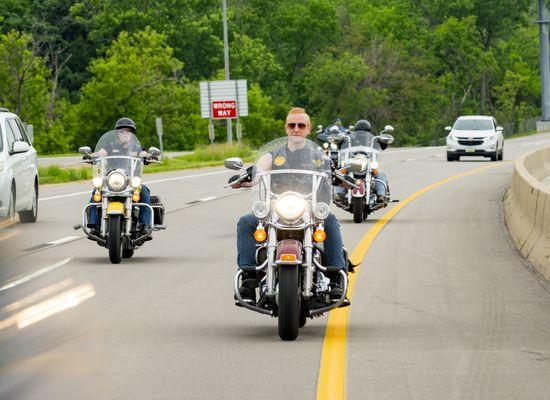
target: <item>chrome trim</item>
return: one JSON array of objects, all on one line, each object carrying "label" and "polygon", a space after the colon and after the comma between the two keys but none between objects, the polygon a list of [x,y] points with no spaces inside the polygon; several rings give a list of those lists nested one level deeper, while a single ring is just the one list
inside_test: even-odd
[{"label": "chrome trim", "polygon": [[322,314],[333,309],[340,307],[346,298],[347,294],[348,285],[348,281],[347,274],[342,270],[340,270],[339,273],[343,277],[344,281],[344,287],[343,294],[337,302],[327,307],[320,308],[318,309],[314,309],[309,311],[309,316],[313,316]]},{"label": "chrome trim", "polygon": [[302,289],[302,294],[304,298],[308,299],[312,296],[313,276],[314,271],[312,262],[313,256],[312,227],[307,227],[304,236],[303,245],[305,256],[305,261],[303,265],[305,270],[304,279],[304,286]]},{"label": "chrome trim", "polygon": [[277,237],[275,228],[272,226],[268,226],[268,240],[267,259],[268,263],[267,267],[266,276],[267,296],[272,297],[276,295],[275,280],[275,271],[274,273],[275,266],[274,262],[277,245]]}]

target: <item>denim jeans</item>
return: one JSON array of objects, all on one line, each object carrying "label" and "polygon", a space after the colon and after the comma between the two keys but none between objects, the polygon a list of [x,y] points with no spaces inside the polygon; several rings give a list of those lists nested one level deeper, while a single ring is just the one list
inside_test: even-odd
[{"label": "denim jeans", "polygon": [[[139,220],[139,224],[150,226],[151,216],[151,210],[147,207],[140,207]],[[88,222],[89,224],[94,225],[99,224],[99,215],[98,210],[96,206],[90,206],[90,216]],[[150,191],[146,185],[142,185],[141,193],[141,198],[140,202],[145,203],[151,205],[150,196]],[[93,202],[92,198],[89,202]]]},{"label": "denim jeans", "polygon": [[[258,218],[251,214],[248,214],[241,217],[237,225],[237,248],[238,252],[237,263],[239,267],[250,266],[256,266],[255,258],[256,244],[254,237],[254,232],[258,224]],[[344,269],[347,265],[347,260],[344,259],[343,250],[343,244],[338,221],[331,212],[328,217],[324,220],[324,227],[326,234],[326,238],[324,245],[327,266],[331,266]]]},{"label": "denim jeans", "polygon": [[[375,178],[381,181],[382,182],[375,181],[375,191],[376,195],[380,195],[385,196],[386,194],[386,189],[388,184],[387,177],[385,173],[381,171],[378,171],[378,174],[373,178]],[[335,193],[339,195],[344,197],[348,190],[340,186],[336,186],[338,187],[335,187]],[[383,182],[384,184],[380,183]]]}]

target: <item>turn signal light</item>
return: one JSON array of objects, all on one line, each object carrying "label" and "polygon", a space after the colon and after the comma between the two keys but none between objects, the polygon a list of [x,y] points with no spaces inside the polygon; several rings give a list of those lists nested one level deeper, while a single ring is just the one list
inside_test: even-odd
[{"label": "turn signal light", "polygon": [[286,262],[296,262],[297,260],[297,258],[295,254],[282,254],[280,258],[281,261]]},{"label": "turn signal light", "polygon": [[375,176],[378,175],[378,169],[373,169],[373,173]]},{"label": "turn signal light", "polygon": [[258,228],[254,233],[254,239],[258,242],[262,242],[266,240],[267,236],[266,230],[262,228]]},{"label": "turn signal light", "polygon": [[95,191],[93,195],[93,199],[96,203],[101,201],[102,198],[101,193],[102,192],[96,191]]},{"label": "turn signal light", "polygon": [[140,193],[137,193],[137,192],[133,194],[132,197],[133,202],[139,202],[140,198]]},{"label": "turn signal light", "polygon": [[326,239],[326,234],[323,228],[321,227],[314,232],[313,237],[316,242],[324,242]]}]

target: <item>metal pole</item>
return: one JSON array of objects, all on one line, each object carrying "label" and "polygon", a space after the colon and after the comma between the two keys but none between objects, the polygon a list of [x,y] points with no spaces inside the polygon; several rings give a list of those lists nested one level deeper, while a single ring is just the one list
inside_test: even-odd
[{"label": "metal pole", "polygon": [[539,25],[540,47],[541,87],[541,95],[542,119],[544,121],[550,121],[550,68],[549,64],[550,60],[549,55],[548,16],[544,0],[538,0],[539,20],[537,22]]},{"label": "metal pole", "polygon": [[[228,44],[227,21],[227,9],[226,0],[222,0],[223,25],[224,52],[225,77],[226,81],[230,79],[229,68],[229,49]],[[227,119],[227,142],[231,144],[232,142],[232,123],[231,119]]]}]

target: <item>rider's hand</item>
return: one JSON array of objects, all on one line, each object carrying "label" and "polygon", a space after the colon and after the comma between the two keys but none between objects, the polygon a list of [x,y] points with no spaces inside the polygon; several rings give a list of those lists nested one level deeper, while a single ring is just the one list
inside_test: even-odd
[{"label": "rider's hand", "polygon": [[234,183],[236,184],[231,184],[231,182],[233,182],[239,179],[240,177],[240,175],[234,175],[228,179],[228,184],[230,184],[233,189],[238,189],[242,186],[242,182]]}]

